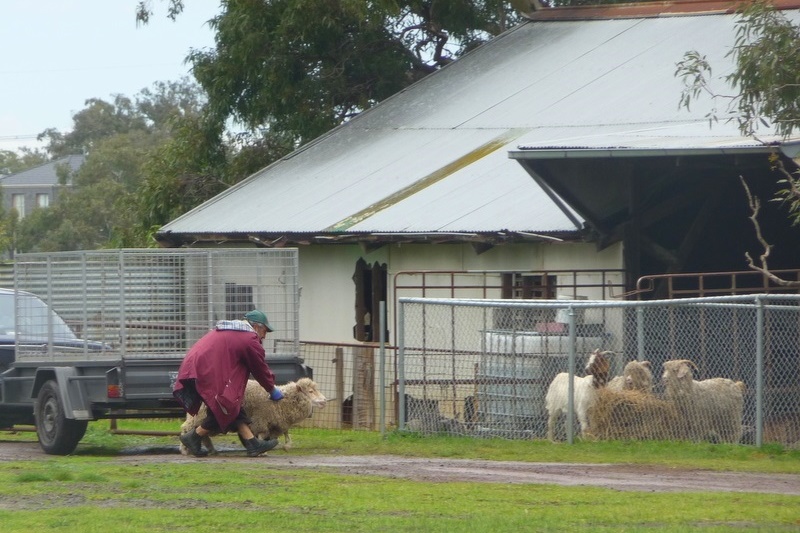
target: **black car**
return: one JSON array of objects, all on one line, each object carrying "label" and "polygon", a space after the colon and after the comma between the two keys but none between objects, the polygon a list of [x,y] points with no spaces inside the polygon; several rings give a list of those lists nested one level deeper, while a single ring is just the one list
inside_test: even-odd
[{"label": "black car", "polygon": [[[85,342],[77,336],[59,315],[51,310],[42,300],[32,293],[21,291],[17,293],[17,309],[15,309],[15,291],[11,289],[0,289],[0,371],[6,369],[15,359],[15,345],[18,335],[21,344],[30,345],[39,345],[46,346],[50,338],[55,345],[64,348],[81,348]],[[93,346],[98,343],[92,343],[92,350],[102,349],[102,345]]]}]

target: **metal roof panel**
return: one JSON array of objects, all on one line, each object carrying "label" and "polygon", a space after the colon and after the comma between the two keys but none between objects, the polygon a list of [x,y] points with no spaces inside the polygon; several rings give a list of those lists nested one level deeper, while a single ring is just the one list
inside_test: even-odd
[{"label": "metal roof panel", "polygon": [[[687,110],[678,106],[683,85],[674,73],[685,52],[695,48],[713,63],[715,78],[731,69],[727,53],[732,45],[737,17],[733,15],[696,15],[675,17],[527,22],[509,31],[256,174],[163,227],[162,232],[186,233],[313,232],[553,231],[576,227],[515,161],[508,159],[508,152],[557,147],[613,148],[730,147],[758,146],[760,142],[740,136],[735,124],[721,121],[709,129],[706,115],[719,103],[702,96]],[[786,13],[798,21],[799,10]],[[761,140],[775,140],[767,130]]]}]

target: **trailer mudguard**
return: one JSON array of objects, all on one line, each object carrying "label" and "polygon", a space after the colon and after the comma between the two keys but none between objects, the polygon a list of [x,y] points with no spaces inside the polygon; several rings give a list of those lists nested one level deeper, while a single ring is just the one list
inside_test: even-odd
[{"label": "trailer mudguard", "polygon": [[38,367],[30,397],[36,399],[42,386],[49,380],[54,380],[58,387],[63,405],[64,416],[69,419],[84,420],[93,420],[90,401],[79,378],[76,368],[56,366],[57,367]]}]

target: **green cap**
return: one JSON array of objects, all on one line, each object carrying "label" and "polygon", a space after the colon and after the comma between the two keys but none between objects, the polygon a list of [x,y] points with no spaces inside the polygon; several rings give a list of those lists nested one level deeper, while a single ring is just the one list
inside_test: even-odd
[{"label": "green cap", "polygon": [[268,322],[266,314],[261,311],[257,310],[253,310],[248,312],[244,316],[245,320],[252,322],[259,323],[266,326],[268,332],[272,332],[274,331]]}]

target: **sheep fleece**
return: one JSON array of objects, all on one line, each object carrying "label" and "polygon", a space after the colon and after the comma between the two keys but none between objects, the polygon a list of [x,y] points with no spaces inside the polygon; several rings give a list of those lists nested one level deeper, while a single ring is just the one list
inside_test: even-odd
[{"label": "sheep fleece", "polygon": [[[289,435],[289,429],[310,416],[315,405],[319,408],[324,407],[326,399],[319,391],[317,384],[309,378],[302,378],[296,382],[292,382],[278,387],[284,395],[284,399],[276,403],[269,399],[269,395],[263,387],[254,380],[249,380],[246,388],[243,407],[252,421],[250,428],[255,435],[261,438],[278,438],[282,435],[284,439],[283,449],[288,450],[291,446],[291,439]],[[192,430],[202,422],[206,415],[206,407],[204,404],[196,416],[188,415],[181,427],[181,434]],[[211,454],[216,453],[210,438],[205,437],[203,443]],[[188,453],[181,444],[181,453]]]}]

